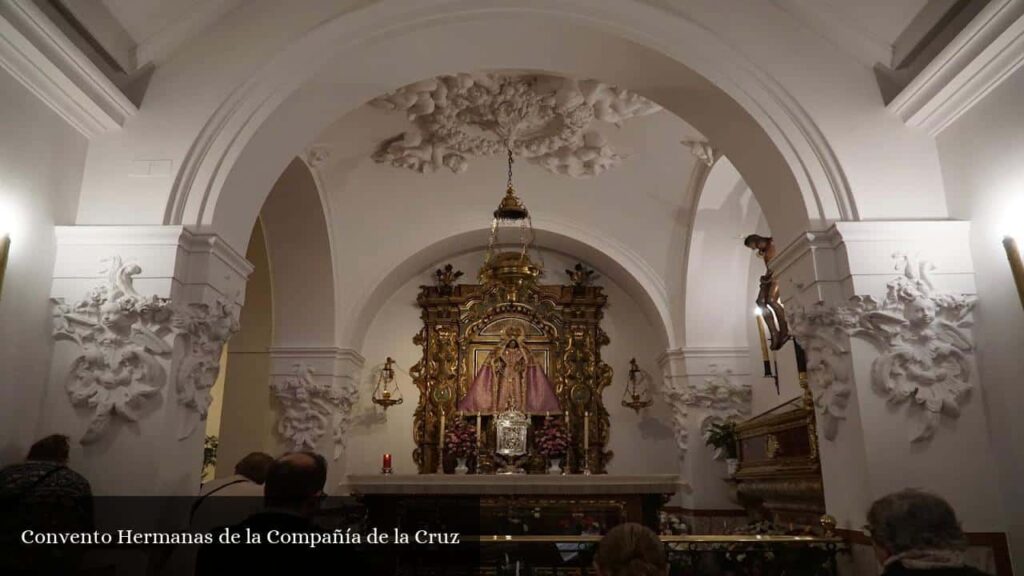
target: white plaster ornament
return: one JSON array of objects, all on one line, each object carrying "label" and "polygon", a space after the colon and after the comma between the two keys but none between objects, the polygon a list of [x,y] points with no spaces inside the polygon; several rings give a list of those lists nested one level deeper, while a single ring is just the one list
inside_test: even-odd
[{"label": "white plaster ornament", "polygon": [[316,381],[314,369],[303,363],[295,364],[295,375],[272,383],[271,388],[280,405],[278,424],[278,433],[292,444],[293,449],[315,451],[319,440],[331,429],[334,446],[334,458],[338,459],[343,449],[348,426],[351,420],[351,410],[355,401],[356,391],[351,379],[342,379],[342,386],[336,387],[330,384]]},{"label": "white plaster ornament", "polygon": [[468,157],[501,154],[510,148],[517,157],[526,158],[551,172],[577,178],[595,176],[623,161],[595,126],[595,121],[620,126],[623,121],[661,111],[660,107],[635,93],[593,80],[582,80],[546,75],[511,75],[480,73],[438,77],[414,83],[372,100],[370,104],[380,109],[405,112],[415,128],[381,142],[372,158],[377,162],[425,173],[445,168],[456,174],[468,170]]},{"label": "white plaster ornament", "polygon": [[[830,309],[820,306],[810,313],[798,312],[795,316],[798,339],[808,352],[810,373],[812,349],[818,357],[818,374],[808,374],[818,410],[828,416],[834,409],[840,419],[849,394],[848,351],[836,337],[839,333],[863,339],[871,343],[880,355],[872,361],[871,374],[872,387],[894,405],[911,401],[924,411],[912,425],[910,441],[923,441],[932,438],[943,416],[957,419],[962,404],[972,388],[970,381],[974,348],[970,317],[975,301],[972,296],[937,293],[929,276],[934,267],[928,261],[916,262],[905,254],[893,254],[902,275],[887,283],[887,293],[881,302],[870,296],[854,296],[849,305]],[[830,350],[833,360],[821,360]]]},{"label": "white plaster ornament", "polygon": [[62,299],[54,299],[54,336],[56,340],[72,341],[81,352],[72,362],[65,385],[72,406],[91,410],[91,416],[87,429],[80,441],[83,445],[95,442],[107,431],[115,416],[133,422],[138,420],[146,400],[158,395],[166,381],[166,370],[163,362],[169,359],[173,348],[172,311],[169,300],[157,297],[143,298],[133,287],[133,277],[141,273],[141,268],[134,264],[124,264],[120,257],[113,257],[104,271],[107,275],[106,283],[88,292],[83,299],[69,305]]},{"label": "white plaster ornament", "polygon": [[212,400],[211,391],[220,373],[220,362],[224,344],[240,329],[234,307],[220,299],[211,304],[195,303],[175,308],[173,324],[183,344],[183,355],[179,362],[175,381],[179,404],[185,408],[183,420],[179,430],[179,440],[190,436],[201,422],[206,420]]},{"label": "white plaster ornament", "polygon": [[[749,416],[752,396],[751,386],[737,381],[729,368],[721,372],[717,365],[711,364],[709,368],[709,374],[696,384],[674,384],[672,378],[666,377],[665,398],[673,413],[672,423],[678,448],[682,457],[688,450],[689,433],[687,427],[691,408],[698,408],[704,413],[700,421],[700,430],[704,441],[712,423],[739,422]],[[716,450],[714,459],[724,458],[724,453]],[[680,378],[684,383],[686,378]]]}]

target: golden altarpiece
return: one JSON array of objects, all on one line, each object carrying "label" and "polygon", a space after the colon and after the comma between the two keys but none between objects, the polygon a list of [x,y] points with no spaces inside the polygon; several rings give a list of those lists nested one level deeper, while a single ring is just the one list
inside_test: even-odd
[{"label": "golden altarpiece", "polygon": [[533,433],[545,418],[564,418],[570,440],[565,460],[566,473],[604,473],[612,453],[606,450],[610,429],[609,415],[602,402],[602,391],[612,383],[612,369],[601,360],[601,348],[610,342],[600,325],[607,298],[601,287],[589,285],[590,272],[580,266],[570,273],[572,285],[543,285],[538,282],[543,270],[523,250],[490,254],[479,274],[478,284],[455,284],[461,273],[448,266],[436,272],[437,284],[422,287],[417,299],[424,325],[413,341],[422,348],[422,358],[410,371],[421,395],[414,416],[414,460],[420,473],[436,473],[451,465],[450,459],[442,458],[444,425],[460,418],[479,428],[477,458],[471,464],[477,473],[486,474],[498,471],[495,418],[507,406],[494,406],[493,410],[459,411],[459,401],[468,394],[475,377],[494,352],[507,346],[524,347],[545,376],[557,398],[557,412],[524,412],[531,423],[526,454],[515,462],[531,474],[543,472],[546,462],[532,449]]}]

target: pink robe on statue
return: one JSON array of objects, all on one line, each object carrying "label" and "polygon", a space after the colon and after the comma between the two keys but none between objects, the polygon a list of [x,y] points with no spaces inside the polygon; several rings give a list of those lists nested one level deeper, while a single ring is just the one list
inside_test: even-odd
[{"label": "pink robe on statue", "polygon": [[[466,395],[458,404],[458,410],[470,413],[476,412],[489,413],[498,412],[504,410],[506,406],[501,403],[502,399],[494,398],[498,391],[498,384],[495,379],[493,367],[488,362],[479,370]],[[526,393],[526,408],[520,407],[525,413],[544,413],[548,412],[557,413],[561,411],[559,403],[552,386],[540,366],[530,364],[526,369],[525,374],[527,386]]]}]

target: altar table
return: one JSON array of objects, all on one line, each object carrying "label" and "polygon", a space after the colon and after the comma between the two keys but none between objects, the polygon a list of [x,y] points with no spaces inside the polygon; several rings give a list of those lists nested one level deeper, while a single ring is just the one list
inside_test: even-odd
[{"label": "altar table", "polygon": [[432,514],[439,517],[457,515],[456,510],[467,510],[480,521],[473,526],[482,534],[570,534],[604,529],[622,522],[639,522],[657,530],[660,509],[679,489],[678,475],[668,474],[646,475],[460,475],[423,474],[419,475],[351,475],[345,488],[366,505],[371,522],[379,524],[407,524],[413,512]]}]

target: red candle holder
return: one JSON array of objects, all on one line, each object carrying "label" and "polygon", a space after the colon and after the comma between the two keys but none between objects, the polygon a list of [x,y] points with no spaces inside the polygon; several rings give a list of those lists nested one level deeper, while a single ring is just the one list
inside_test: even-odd
[{"label": "red candle holder", "polygon": [[382,474],[389,475],[393,473],[392,464],[392,455],[389,453],[384,453],[382,461]]}]

